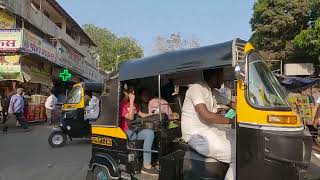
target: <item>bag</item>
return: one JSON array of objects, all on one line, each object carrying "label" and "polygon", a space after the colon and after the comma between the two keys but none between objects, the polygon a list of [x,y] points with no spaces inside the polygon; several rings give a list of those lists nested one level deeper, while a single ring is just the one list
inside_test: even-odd
[{"label": "bag", "polygon": [[9,114],[13,114],[14,113],[13,108],[13,104],[10,100],[9,109],[8,107],[8,112]]}]

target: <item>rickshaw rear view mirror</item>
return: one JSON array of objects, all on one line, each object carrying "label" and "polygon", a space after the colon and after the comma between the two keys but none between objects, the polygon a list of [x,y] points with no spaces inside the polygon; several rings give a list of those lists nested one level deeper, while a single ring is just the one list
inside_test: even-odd
[{"label": "rickshaw rear view mirror", "polygon": [[235,70],[235,75],[237,79],[243,82],[245,79],[245,77],[244,66],[240,64],[237,64],[235,67],[234,72]]}]

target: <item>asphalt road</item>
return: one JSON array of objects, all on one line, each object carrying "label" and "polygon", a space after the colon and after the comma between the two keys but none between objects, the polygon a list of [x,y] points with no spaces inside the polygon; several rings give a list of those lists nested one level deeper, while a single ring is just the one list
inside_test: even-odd
[{"label": "asphalt road", "polygon": [[[21,130],[14,128],[10,128],[8,134],[0,134],[0,180],[85,180],[88,165],[91,155],[91,148],[88,140],[76,140],[72,142],[68,141],[65,147],[52,149],[49,145],[47,139],[51,130],[50,130],[53,126],[42,125],[32,126],[32,132],[24,132]],[[318,148],[313,153],[309,171],[306,179],[311,180],[320,179],[320,152]]]},{"label": "asphalt road", "polygon": [[32,132],[23,132],[23,131],[11,128],[8,134],[0,134],[0,180],[84,180],[86,176],[86,172],[88,168],[88,163],[91,157],[91,148],[88,140],[79,140],[67,143],[65,147],[52,149],[49,145],[47,141],[52,126],[37,125],[32,127]]}]

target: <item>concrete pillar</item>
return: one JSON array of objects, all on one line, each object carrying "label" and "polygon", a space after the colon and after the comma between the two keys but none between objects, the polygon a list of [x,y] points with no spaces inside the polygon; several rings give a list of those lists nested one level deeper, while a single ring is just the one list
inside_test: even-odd
[{"label": "concrete pillar", "polygon": [[66,21],[64,19],[62,22],[62,32],[65,33],[66,33]]}]

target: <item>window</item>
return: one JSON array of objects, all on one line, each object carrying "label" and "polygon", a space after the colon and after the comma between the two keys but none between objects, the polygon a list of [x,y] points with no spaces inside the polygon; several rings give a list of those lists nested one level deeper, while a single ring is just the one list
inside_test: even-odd
[{"label": "window", "polygon": [[248,98],[251,103],[256,106],[269,108],[276,107],[289,107],[289,103],[288,103],[286,94],[277,80],[265,63],[263,62],[257,54],[253,53],[249,55],[249,71]]},{"label": "window", "polygon": [[66,102],[66,103],[71,104],[75,104],[80,103],[82,95],[82,90],[81,86],[76,86],[75,88],[74,86],[68,94],[68,96]]}]

